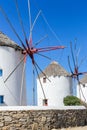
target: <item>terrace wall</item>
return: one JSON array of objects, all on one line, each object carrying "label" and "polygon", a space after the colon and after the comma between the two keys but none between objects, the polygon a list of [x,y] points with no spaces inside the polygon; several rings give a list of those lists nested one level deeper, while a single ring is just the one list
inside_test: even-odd
[{"label": "terrace wall", "polygon": [[55,108],[51,108],[47,109],[45,106],[44,109],[35,109],[33,106],[31,109],[27,108],[28,107],[22,109],[22,107],[17,108],[19,109],[15,109],[13,106],[13,109],[10,109],[9,107],[6,109],[5,110],[3,106],[1,110],[0,108],[0,130],[52,130],[54,128],[59,128],[77,126],[83,126],[87,125],[87,110],[85,108],[79,109],[69,109],[71,108],[65,109],[60,109],[60,110]]}]

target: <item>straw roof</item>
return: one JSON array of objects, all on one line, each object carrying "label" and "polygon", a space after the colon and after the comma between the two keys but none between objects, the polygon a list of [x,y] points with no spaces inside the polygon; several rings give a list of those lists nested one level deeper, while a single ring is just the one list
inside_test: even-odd
[{"label": "straw roof", "polygon": [[79,81],[84,84],[85,83],[87,83],[87,74]]},{"label": "straw roof", "polygon": [[4,34],[1,32],[0,33],[0,46],[4,46],[14,48],[14,49],[22,51],[23,49],[19,46],[13,41]]},{"label": "straw roof", "polygon": [[[56,62],[55,61],[53,62],[48,66],[45,68],[46,69],[42,71],[49,77],[52,76],[70,76],[70,74],[61,66]],[[40,73],[39,75],[40,77],[44,77],[43,73]]]}]

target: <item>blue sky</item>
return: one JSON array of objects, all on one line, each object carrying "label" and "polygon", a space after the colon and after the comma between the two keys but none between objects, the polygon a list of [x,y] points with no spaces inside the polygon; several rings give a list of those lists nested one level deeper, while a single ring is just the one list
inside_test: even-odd
[{"label": "blue sky", "polygon": [[[30,0],[31,4],[31,7],[32,23],[35,18],[35,17],[39,10],[42,10],[42,12],[47,20],[49,24],[58,37],[59,41],[58,41],[52,33],[48,26],[41,15],[39,17],[34,28],[33,33],[33,41],[34,43],[38,41],[42,37],[46,35],[48,35],[48,37],[41,43],[40,43],[38,47],[44,47],[49,46],[62,45],[66,46],[66,49],[62,50],[59,50],[51,52],[46,53],[46,55],[51,57],[53,61],[54,60],[56,59],[57,63],[58,61],[68,72],[69,70],[67,59],[67,56],[71,54],[70,51],[69,44],[71,40],[73,44],[74,47],[75,39],[76,37],[77,39],[77,43],[76,41],[77,47],[80,51],[79,55],[78,56],[78,62],[80,62],[83,57],[86,56],[87,56],[87,30],[87,1],[85,0],[42,0],[44,1],[38,0]],[[0,1],[0,6],[2,6],[12,23],[20,36],[23,40],[24,42],[24,39],[20,25],[18,19],[17,12],[15,7],[14,0],[7,0],[9,1],[3,0]],[[27,74],[26,73],[27,83],[27,97],[28,105],[33,103],[32,102],[32,64],[30,59],[28,59],[27,62],[27,66],[26,70]],[[27,0],[18,0],[19,7],[24,25],[27,36],[28,38],[29,36],[29,20],[28,15]],[[4,32],[7,35],[18,44],[21,45],[19,41],[15,35],[12,31],[8,24],[1,13],[0,14],[0,31]],[[38,57],[36,55],[35,59],[41,68],[44,69],[51,61],[48,60],[44,58]],[[87,59],[81,66],[81,71],[87,71]],[[72,67],[73,69],[73,64],[71,61]]]}]

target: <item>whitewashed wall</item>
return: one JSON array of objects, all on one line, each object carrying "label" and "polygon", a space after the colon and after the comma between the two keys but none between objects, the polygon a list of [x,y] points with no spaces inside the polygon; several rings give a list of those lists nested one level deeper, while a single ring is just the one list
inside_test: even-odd
[{"label": "whitewashed wall", "polygon": [[84,87],[84,85],[79,85],[81,86],[77,85],[77,97],[86,102],[87,102],[87,82]]},{"label": "whitewashed wall", "polygon": [[[71,95],[72,93],[72,78],[68,77],[60,76],[60,77],[58,76],[54,77],[53,76],[49,77],[49,78],[51,82],[50,83],[47,79],[45,84],[44,82],[43,84],[43,78],[41,78],[41,80],[43,87],[46,97],[48,100],[48,106],[64,106],[63,102],[63,98],[67,96],[67,95]],[[38,106],[42,106],[43,104],[43,100],[44,98],[42,90],[38,79],[37,80],[37,100]]]},{"label": "whitewashed wall", "polygon": [[[0,67],[3,71],[3,76],[0,77],[0,95],[4,95],[4,101],[5,105],[11,106],[20,105],[20,94],[21,88],[22,74],[24,63],[22,63],[12,75],[7,81],[5,84],[4,81],[12,71],[17,65],[19,63],[23,56],[24,55],[20,53],[22,52],[17,50],[17,52],[14,48],[1,46],[0,49]],[[22,100],[21,105],[26,105],[26,89],[25,78],[23,82],[23,87]]]}]

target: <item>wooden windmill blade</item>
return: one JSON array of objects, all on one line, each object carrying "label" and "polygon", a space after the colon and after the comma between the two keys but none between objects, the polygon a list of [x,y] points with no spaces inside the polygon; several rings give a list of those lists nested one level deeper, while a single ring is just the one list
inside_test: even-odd
[{"label": "wooden windmill blade", "polygon": [[7,15],[1,6],[0,5],[0,10],[4,17],[7,22],[14,33],[21,43],[22,45],[23,43],[23,42],[20,37],[16,30],[9,19]]},{"label": "wooden windmill blade", "polygon": [[72,59],[74,66],[75,69],[76,67],[76,63],[74,55],[72,46],[72,42],[70,42],[70,47],[71,51]]},{"label": "wooden windmill blade", "polygon": [[26,42],[27,38],[26,34],[23,23],[19,9],[17,0],[14,0],[16,7],[16,8],[18,15],[19,20],[21,27],[25,40]]},{"label": "wooden windmill blade", "polygon": [[[21,27],[24,37],[26,45],[25,46],[23,42],[22,45],[25,50],[31,51],[30,50],[30,46],[28,42],[28,41],[24,27],[22,17],[21,19],[21,15],[19,9],[17,0],[14,0],[15,2],[17,12],[19,20],[19,22],[21,26]],[[27,48],[28,48],[28,49],[27,50]]]},{"label": "wooden windmill blade", "polygon": [[35,43],[33,47],[35,47],[48,37],[48,35],[43,36],[40,40],[39,40]]},{"label": "wooden windmill blade", "polygon": [[26,54],[19,62],[15,68],[11,71],[4,81],[5,84],[7,81],[13,74],[18,68],[19,66],[20,68],[21,63],[24,62],[24,61],[26,57]]},{"label": "wooden windmill blade", "polygon": [[[73,77],[75,76],[77,72],[75,71],[77,71],[76,60],[74,56],[74,50],[73,52],[72,42],[70,42],[70,48],[71,54],[71,58],[73,65],[73,70],[72,68],[70,58],[70,56],[68,56],[68,64],[71,74],[72,78]],[[76,47],[75,46],[75,48],[76,48]]]},{"label": "wooden windmill blade", "polygon": [[32,92],[33,90],[32,97],[32,101],[34,106],[35,104],[35,69],[33,64],[32,68],[33,66],[32,71],[33,73],[32,78],[33,76],[32,83]]},{"label": "wooden windmill blade", "polygon": [[39,82],[41,86],[42,91],[43,93],[44,99],[46,99],[46,96],[41,82],[39,75],[38,70],[35,64],[34,65],[34,66],[36,70],[36,72],[38,76]]},{"label": "wooden windmill blade", "polygon": [[71,72],[71,75],[73,75],[73,71],[71,67],[70,61],[70,57],[68,55],[68,62],[69,68]]}]

